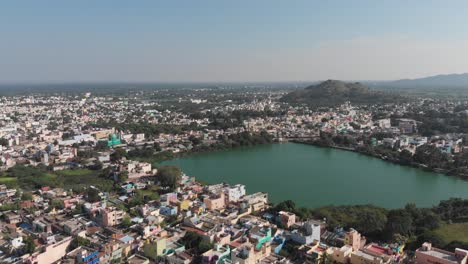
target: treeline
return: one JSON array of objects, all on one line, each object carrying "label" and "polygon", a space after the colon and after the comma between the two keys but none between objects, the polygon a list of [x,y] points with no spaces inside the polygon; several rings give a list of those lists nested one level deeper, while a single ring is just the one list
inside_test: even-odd
[{"label": "treeline", "polygon": [[113,127],[119,131],[128,131],[134,134],[142,133],[149,137],[154,137],[160,134],[181,134],[187,131],[199,130],[201,129],[196,122],[188,125],[162,124],[156,124],[145,122],[125,122],[121,123],[113,121],[107,122],[102,120],[95,123],[89,124],[88,127],[98,128]]},{"label": "treeline", "polygon": [[464,248],[468,248],[468,244],[461,241],[445,241],[434,231],[442,225],[447,223],[458,222],[468,222],[468,199],[453,198],[445,201],[442,201],[436,206],[432,208],[419,208],[412,204],[407,204],[404,208],[398,209],[387,209],[371,205],[329,206],[313,209],[301,207],[297,207],[293,201],[288,200],[273,206],[270,210],[274,213],[281,211],[287,211],[295,213],[300,219],[304,220],[312,218],[317,219],[325,219],[327,224],[327,228],[331,230],[337,227],[350,228],[354,228],[367,237],[372,241],[382,241],[407,243],[409,249],[414,249],[420,246],[423,242],[427,241],[431,242],[436,246],[444,248],[449,250],[453,250],[454,245]]},{"label": "treeline", "polygon": [[257,133],[253,133],[245,131],[239,133],[227,135],[220,135],[216,143],[208,144],[203,144],[201,139],[197,138],[192,138],[190,139],[193,144],[193,148],[185,152],[179,153],[174,153],[170,151],[161,151],[154,146],[149,146],[132,150],[125,154],[127,158],[134,159],[154,160],[153,161],[172,159],[181,156],[214,151],[226,150],[238,147],[250,146],[273,143],[273,136],[264,131]]},{"label": "treeline", "polygon": [[224,113],[208,113],[204,114],[198,113],[192,115],[193,118],[199,118],[197,119],[206,118],[210,119],[209,129],[224,129],[240,127],[244,126],[243,122],[252,118],[259,118],[276,117],[285,115],[286,111],[281,110],[277,111],[273,111],[269,109],[264,109],[263,111],[251,110],[234,110],[228,114]]},{"label": "treeline", "polygon": [[439,109],[435,109],[430,105],[424,105],[421,107],[416,108],[402,116],[392,116],[392,119],[401,118],[409,118],[418,121],[418,133],[424,136],[430,136],[449,133],[468,133],[468,115],[464,112],[468,106],[462,105],[456,107],[452,110],[448,110],[443,108]]},{"label": "treeline", "polygon": [[111,191],[116,188],[115,184],[116,184],[108,170],[98,170],[94,171],[85,169],[66,170],[54,172],[50,171],[44,166],[36,166],[38,167],[20,165],[16,165],[8,169],[4,175],[1,175],[0,179],[8,179],[10,180],[4,183],[10,188],[18,188],[25,191],[34,191],[42,187],[47,186],[52,188],[57,187],[69,189],[80,192],[90,185],[95,186],[104,191]]},{"label": "treeline", "polygon": [[[428,170],[455,176],[468,180],[468,153],[462,152],[453,155],[453,156],[441,151],[440,149],[433,145],[427,144],[417,147],[414,154],[406,150],[399,151],[398,141],[394,147],[384,145],[373,146],[370,138],[375,138],[380,140],[386,137],[394,137],[390,134],[380,133],[373,134],[365,137],[364,136],[342,135],[333,135],[329,133],[321,133],[319,138],[306,142],[307,143],[323,147],[332,147],[345,148],[363,154],[383,159],[395,163],[406,166],[421,167]],[[356,143],[359,141],[364,142],[363,146]]]}]

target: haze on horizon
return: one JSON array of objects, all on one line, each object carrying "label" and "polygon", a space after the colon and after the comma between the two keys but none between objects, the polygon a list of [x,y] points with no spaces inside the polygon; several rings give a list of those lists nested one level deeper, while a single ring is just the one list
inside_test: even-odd
[{"label": "haze on horizon", "polygon": [[468,1],[397,0],[319,1],[240,0],[156,1],[91,0],[73,1],[50,0],[25,2],[14,0],[5,0],[0,3],[0,83],[23,82],[101,82],[105,81],[172,82],[235,82],[258,81],[301,81],[331,79],[356,80],[388,80],[422,77],[432,75],[468,72]]}]

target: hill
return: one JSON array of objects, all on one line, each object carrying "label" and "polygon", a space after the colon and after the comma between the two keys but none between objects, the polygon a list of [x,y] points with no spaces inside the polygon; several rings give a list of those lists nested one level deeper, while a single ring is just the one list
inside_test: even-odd
[{"label": "hill", "polygon": [[464,88],[468,89],[468,73],[464,73],[460,74],[453,74],[430,76],[422,78],[412,79],[405,79],[392,81],[382,82],[375,83],[381,87],[395,88],[418,89],[448,88]]},{"label": "hill", "polygon": [[282,97],[281,101],[293,104],[305,104],[311,107],[330,107],[342,104],[348,101],[354,104],[363,104],[388,103],[403,99],[402,97],[388,93],[373,90],[359,82],[349,83],[336,80],[328,80],[316,85],[312,85],[304,89],[291,92]]}]

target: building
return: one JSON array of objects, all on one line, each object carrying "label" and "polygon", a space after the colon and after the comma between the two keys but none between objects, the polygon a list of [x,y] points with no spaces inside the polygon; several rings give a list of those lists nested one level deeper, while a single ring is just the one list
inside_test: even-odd
[{"label": "building", "polygon": [[75,257],[76,263],[81,264],[81,263],[86,264],[94,264],[99,263],[99,259],[100,261],[98,254],[100,253],[96,250],[91,248],[85,247],[81,247],[77,249],[76,250],[76,259]]},{"label": "building", "polygon": [[206,204],[206,208],[209,210],[219,210],[224,208],[225,206],[225,197],[223,192],[218,193],[220,194],[213,194],[208,197],[204,198],[204,203]]},{"label": "building", "polygon": [[416,133],[417,131],[417,123],[415,120],[411,119],[399,119],[398,128],[399,128],[401,133],[405,134],[409,134]]},{"label": "building", "polygon": [[242,196],[243,196],[246,194],[245,185],[237,184],[238,185],[230,186],[229,186],[224,189],[228,202],[238,202]]},{"label": "building", "polygon": [[67,249],[72,241],[73,237],[66,237],[60,241],[56,243],[45,246],[38,251],[37,251],[29,257],[27,263],[36,264],[44,264],[53,263],[59,260],[67,254]]},{"label": "building", "polygon": [[381,128],[386,129],[390,128],[391,126],[391,121],[388,117],[387,119],[380,119],[376,121],[376,125]]},{"label": "building", "polygon": [[351,255],[353,251],[353,248],[349,245],[345,245],[340,248],[331,248],[332,252],[330,255],[332,259],[334,262],[343,264],[348,263]]},{"label": "building", "polygon": [[468,261],[468,250],[456,248],[454,253],[450,252],[440,249],[433,247],[431,243],[425,242],[427,243],[423,243],[422,247],[416,250],[416,263],[419,264],[466,264]]},{"label": "building", "polygon": [[279,222],[282,227],[286,228],[290,228],[296,221],[296,215],[293,213],[282,211],[280,211],[278,217]]},{"label": "building", "polygon": [[150,260],[142,256],[138,255],[133,255],[127,258],[126,263],[131,264],[149,264],[150,262]]},{"label": "building", "polygon": [[125,214],[125,212],[114,207],[108,207],[110,208],[105,208],[100,210],[101,222],[103,226],[114,226],[119,224],[122,223],[123,218]]},{"label": "building", "polygon": [[121,140],[117,135],[112,133],[108,137],[107,145],[110,147],[112,146],[119,145],[121,144]]},{"label": "building", "polygon": [[365,245],[366,241],[367,240],[363,237],[361,235],[359,232],[353,229],[351,229],[347,232],[346,233],[344,239],[344,243],[351,246],[353,251],[356,251],[360,249]]},{"label": "building", "polygon": [[257,193],[246,195],[242,198],[243,203],[245,208],[249,207],[254,211],[260,211],[266,209],[268,205],[268,193],[258,192]]},{"label": "building", "polygon": [[313,221],[308,221],[303,223],[301,227],[292,231],[289,238],[295,242],[301,244],[310,244],[314,242],[320,242],[321,229],[321,225]]},{"label": "building", "polygon": [[391,248],[385,248],[372,243],[372,244],[367,245],[362,249],[352,252],[350,258],[350,264],[388,264],[393,262],[395,256]]}]

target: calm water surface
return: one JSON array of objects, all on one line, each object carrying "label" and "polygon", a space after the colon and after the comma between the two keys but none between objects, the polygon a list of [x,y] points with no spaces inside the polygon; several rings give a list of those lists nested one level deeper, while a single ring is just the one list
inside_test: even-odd
[{"label": "calm water surface", "polygon": [[422,206],[428,207],[436,204],[441,200],[453,197],[459,197],[468,198],[468,182],[455,178],[428,172],[413,168],[401,166],[351,152],[292,143],[285,143],[204,154],[171,160],[163,163],[178,165],[189,175],[208,183],[215,183],[226,182],[232,184],[241,183],[246,185],[248,193],[260,191],[269,193],[271,202],[277,202],[290,199],[300,206],[313,207],[328,205],[361,204],[373,204],[389,208],[401,207],[410,202]]}]

